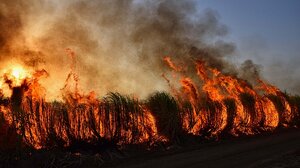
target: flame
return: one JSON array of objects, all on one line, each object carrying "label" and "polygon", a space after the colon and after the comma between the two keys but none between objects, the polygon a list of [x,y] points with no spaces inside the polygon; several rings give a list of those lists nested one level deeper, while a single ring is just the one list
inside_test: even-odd
[{"label": "flame", "polygon": [[[183,118],[184,127],[187,131],[196,135],[201,135],[204,133],[210,133],[212,137],[219,134],[225,129],[233,135],[246,134],[254,134],[262,130],[275,130],[278,126],[289,127],[296,114],[293,114],[293,108],[288,101],[286,96],[277,88],[259,79],[258,80],[258,86],[253,87],[246,81],[229,74],[225,74],[215,68],[209,67],[206,65],[205,61],[199,60],[195,61],[195,71],[199,78],[199,82],[187,76],[177,68],[176,64],[172,61],[170,57],[164,59],[166,63],[174,73],[180,73],[182,77],[181,84],[182,90],[181,97],[187,97],[192,106],[193,115],[187,116],[186,114]],[[235,108],[230,110],[226,104],[226,100],[233,100],[234,103],[231,108]],[[169,86],[173,86],[169,80],[168,81]],[[202,102],[205,104],[203,108]]]},{"label": "flame", "polygon": [[5,70],[4,77],[11,82],[13,86],[20,86],[24,80],[31,77],[31,73],[27,70],[21,65],[17,64],[13,65],[11,65],[10,68],[8,68]]},{"label": "flame", "polygon": [[[206,138],[219,137],[224,134],[230,134],[234,136],[255,134],[265,131],[272,131],[279,127],[290,127],[295,126],[295,121],[299,121],[299,106],[289,100],[288,96],[281,92],[278,88],[258,79],[258,86],[252,86],[246,81],[230,74],[226,74],[216,68],[210,67],[202,60],[195,61],[195,74],[188,74],[183,67],[175,64],[170,57],[164,58],[165,63],[170,67],[173,79],[169,79],[167,73],[162,74],[174,96],[171,103],[166,105],[162,110],[171,109],[170,115],[176,115],[171,121],[180,126],[182,130],[170,128],[165,129],[157,122],[170,117],[155,118],[154,112],[146,102],[130,96],[123,96],[117,93],[111,93],[103,98],[97,98],[96,92],[83,93],[79,86],[79,77],[76,71],[76,53],[69,48],[65,51],[71,60],[70,71],[66,78],[65,84],[62,89],[63,102],[45,102],[46,90],[40,83],[41,79],[49,75],[46,70],[31,71],[18,64],[9,67],[3,74],[3,81],[0,85],[0,120],[5,125],[0,131],[8,134],[8,130],[14,130],[15,134],[0,137],[0,146],[3,138],[9,139],[16,135],[20,136],[23,143],[37,149],[51,147],[59,145],[65,147],[77,142],[84,141],[90,143],[110,141],[119,145],[128,144],[152,144],[172,141],[171,137],[175,138],[176,132],[198,136],[202,136]],[[2,88],[7,84],[12,93],[8,101],[3,101]],[[173,84],[174,80],[179,84]]]},{"label": "flame", "polygon": [[26,78],[26,74],[25,70],[21,67],[13,67],[12,72],[11,73],[14,78],[19,81],[20,81]]}]

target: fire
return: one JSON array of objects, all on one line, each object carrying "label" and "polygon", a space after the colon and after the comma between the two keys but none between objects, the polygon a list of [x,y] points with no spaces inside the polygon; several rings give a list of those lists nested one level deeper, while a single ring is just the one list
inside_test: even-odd
[{"label": "fire", "polygon": [[[293,100],[275,87],[259,79],[256,86],[252,86],[246,81],[230,74],[225,74],[216,68],[210,67],[202,60],[195,61],[194,74],[187,74],[182,65],[178,66],[168,56],[164,60],[171,70],[172,80],[168,78],[168,73],[163,73],[162,76],[170,87],[171,95],[160,93],[146,100],[140,100],[135,97],[122,95],[118,93],[110,93],[102,98],[98,98],[95,92],[84,93],[80,90],[79,77],[76,71],[76,53],[67,48],[66,52],[71,60],[70,71],[66,77],[65,84],[61,90],[63,98],[61,102],[45,102],[46,90],[40,83],[41,79],[49,75],[46,70],[31,71],[18,64],[11,66],[3,73],[3,81],[0,85],[0,120],[4,126],[0,131],[0,148],[2,138],[10,139],[14,136],[19,136],[23,144],[37,149],[58,146],[64,147],[74,145],[83,141],[89,143],[104,144],[109,141],[119,145],[134,144],[145,144],[152,145],[156,143],[166,143],[175,141],[184,135],[190,134],[207,138],[218,138],[225,134],[230,134],[234,136],[255,134],[265,131],[272,131],[279,127],[292,127],[297,125],[299,120],[299,102]],[[12,93],[9,98],[5,98],[2,93],[2,88],[7,85]],[[173,84],[174,80],[179,84]]]},{"label": "fire", "polygon": [[[192,106],[193,115],[186,115],[190,112],[183,112],[184,128],[189,132],[195,135],[210,134],[210,136],[215,136],[219,134],[223,131],[227,131],[233,135],[237,136],[240,134],[254,134],[260,131],[269,130],[273,130],[280,126],[289,127],[292,123],[293,118],[297,115],[292,113],[296,111],[289,102],[287,96],[274,86],[268,84],[260,79],[257,79],[258,86],[251,86],[247,81],[238,78],[232,75],[224,74],[216,68],[208,67],[204,61],[200,60],[195,61],[195,72],[199,79],[186,76],[186,74],[180,71],[170,57],[163,59],[173,72],[181,74],[182,78],[180,81],[183,92],[181,92],[181,97],[187,97],[186,101],[190,102]],[[164,77],[168,82],[169,86],[173,86],[165,74]]]},{"label": "fire", "polygon": [[119,94],[112,93],[102,99],[98,99],[94,91],[87,94],[82,93],[78,84],[79,78],[76,72],[76,54],[71,50],[67,48],[66,53],[71,59],[70,71],[68,75],[64,86],[62,89],[63,102],[45,102],[46,89],[39,83],[43,76],[47,78],[48,74],[46,70],[28,71],[21,66],[14,66],[3,74],[4,80],[3,85],[8,85],[12,93],[10,97],[10,105],[3,104],[0,100],[0,113],[4,114],[4,118],[7,122],[22,138],[22,142],[37,149],[48,147],[49,143],[56,143],[59,138],[60,144],[64,147],[71,145],[79,141],[93,142],[106,140],[112,141],[120,145],[125,144],[133,144],[149,142],[151,144],[158,141],[167,141],[165,137],[160,135],[157,129],[155,119],[145,104],[141,103],[136,98],[126,97]]},{"label": "fire", "polygon": [[11,72],[13,77],[17,80],[20,81],[24,79],[25,77],[26,79],[26,74],[25,70],[21,67],[15,67],[11,70],[13,71]]},{"label": "fire", "polygon": [[31,78],[31,73],[27,70],[21,65],[17,64],[14,64],[10,66],[10,67],[5,70],[4,71],[4,75],[3,75],[5,82],[9,82],[11,86],[10,87],[16,86],[20,86],[25,79]]}]

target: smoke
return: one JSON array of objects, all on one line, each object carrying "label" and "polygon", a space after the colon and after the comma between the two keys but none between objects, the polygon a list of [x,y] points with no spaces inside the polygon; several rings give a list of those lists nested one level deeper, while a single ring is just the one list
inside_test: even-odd
[{"label": "smoke", "polygon": [[26,5],[21,2],[23,1],[16,1],[16,5],[15,2],[7,1],[3,1],[5,2],[1,2],[0,11],[0,56],[1,60],[3,59],[12,52],[11,48],[10,47],[17,37],[19,37],[23,28],[22,14],[23,15],[25,15],[26,11],[27,10],[21,10],[22,6]]},{"label": "smoke", "polygon": [[[193,71],[193,60],[201,59],[206,61],[208,65],[228,73],[237,74],[237,69],[225,60],[235,52],[235,45],[221,40],[228,32],[227,27],[219,22],[218,13],[210,9],[202,11],[197,10],[197,1],[187,1],[165,0],[157,1],[145,0],[120,0],[100,1],[94,0],[86,1],[82,0],[68,1],[38,1],[34,0],[26,1],[18,0],[13,2],[1,2],[0,19],[0,62],[0,67],[5,67],[6,62],[13,58],[21,61],[24,66],[36,69],[44,68],[49,72],[50,76],[42,82],[47,89],[49,96],[56,99],[70,70],[71,59],[65,55],[65,49],[70,48],[76,53],[77,69],[81,89],[85,92],[93,90],[99,95],[103,95],[110,91],[118,91],[123,93],[139,95],[143,97],[156,90],[165,90],[169,87],[161,76],[166,68],[162,60],[164,56],[169,56],[177,62],[184,64],[187,71]],[[249,79],[253,76],[248,73],[246,63],[242,76]]]},{"label": "smoke", "polygon": [[243,62],[240,67],[240,74],[239,74],[241,78],[245,79],[252,83],[256,83],[257,79],[258,79],[262,78],[260,77],[260,73],[262,66],[254,63],[253,62],[252,60],[247,60]]}]

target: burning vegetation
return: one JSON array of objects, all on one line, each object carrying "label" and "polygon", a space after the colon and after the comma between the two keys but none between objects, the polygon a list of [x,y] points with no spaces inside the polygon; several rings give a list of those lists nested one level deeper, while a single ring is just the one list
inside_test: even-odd
[{"label": "burning vegetation", "polygon": [[[49,75],[45,70],[38,70],[30,73],[20,66],[14,66],[3,74],[2,86],[7,85],[11,92],[10,98],[5,97],[1,91],[0,111],[1,131],[1,148],[30,147],[36,149],[58,147],[71,147],[79,144],[102,145],[112,144],[119,145],[143,144],[149,147],[157,143],[178,143],[187,136],[191,135],[206,138],[219,138],[225,135],[237,136],[242,135],[252,135],[267,131],[273,131],[278,128],[298,127],[300,123],[299,97],[290,96],[282,92],[277,88],[257,78],[257,85],[253,86],[248,82],[235,76],[223,73],[216,68],[209,67],[205,61],[201,60],[194,61],[194,71],[193,78],[187,74],[183,68],[175,64],[169,56],[163,59],[170,68],[170,73],[173,79],[168,79],[167,74],[162,74],[170,86],[171,94],[160,92],[150,95],[145,101],[132,96],[125,96],[118,93],[110,93],[102,98],[98,98],[93,91],[88,94],[80,93],[78,87],[79,78],[75,71],[76,59],[75,54],[71,49],[66,50],[72,61],[70,72],[62,89],[63,101],[45,102],[45,88],[38,82]],[[179,81],[177,85],[170,81]]]}]

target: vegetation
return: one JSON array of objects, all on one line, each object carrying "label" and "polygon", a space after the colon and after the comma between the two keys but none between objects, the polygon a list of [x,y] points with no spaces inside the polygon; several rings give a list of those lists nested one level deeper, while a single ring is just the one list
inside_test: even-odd
[{"label": "vegetation", "polygon": [[182,120],[181,111],[176,101],[173,97],[168,94],[164,92],[158,92],[149,97],[147,101],[147,105],[150,110],[154,116],[156,120],[156,124],[158,131],[158,133],[165,136],[170,140],[173,142],[180,142],[180,136],[181,136],[183,132],[182,127]]},{"label": "vegetation", "polygon": [[[56,148],[74,150],[80,149],[97,151],[109,149],[116,149],[130,145],[139,145],[148,148],[160,143],[177,144],[184,142],[183,140],[189,138],[189,133],[199,137],[210,138],[226,135],[256,134],[264,130],[264,126],[266,119],[266,114],[263,109],[256,108],[257,101],[253,95],[243,93],[239,95],[239,100],[245,113],[243,122],[236,122],[240,115],[238,112],[238,102],[232,98],[227,98],[221,101],[215,101],[203,96],[196,106],[187,100],[178,100],[165,92],[158,92],[151,95],[145,101],[140,101],[132,96],[122,95],[119,93],[109,93],[101,99],[84,99],[78,100],[74,99],[61,102],[55,101],[50,103],[46,102],[42,99],[37,99],[31,96],[26,96],[21,101],[17,98],[6,99],[1,96],[0,103],[0,145],[1,151],[13,151],[41,149],[51,149]],[[300,96],[286,96],[290,107],[292,116],[288,118],[286,105],[279,96],[272,95],[265,96],[273,103],[279,114],[279,123],[281,127],[287,127],[300,126]]]}]

